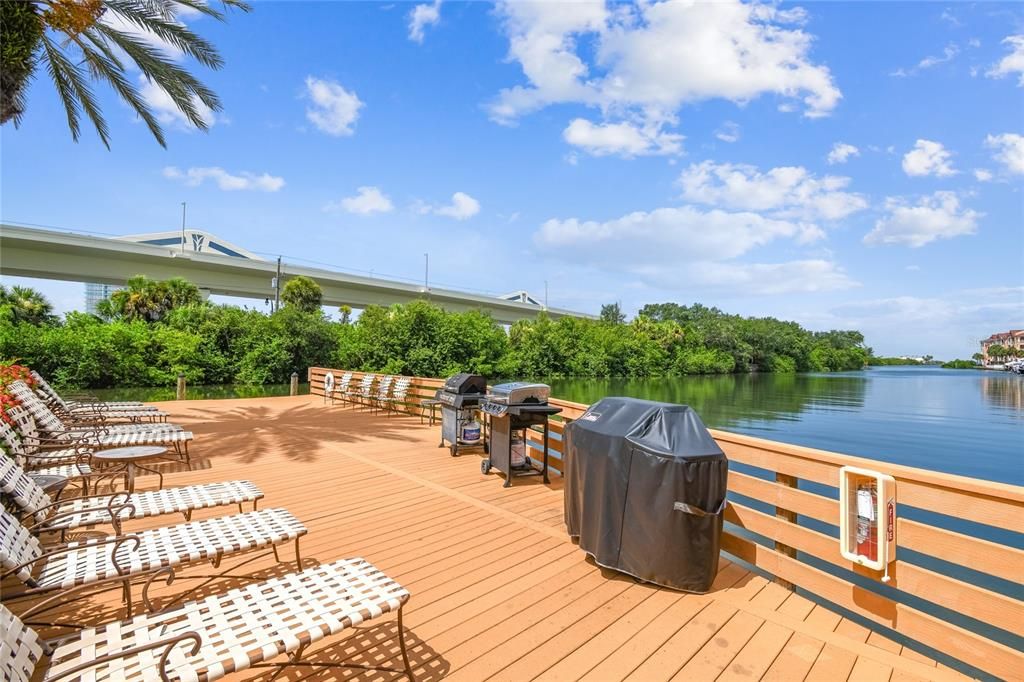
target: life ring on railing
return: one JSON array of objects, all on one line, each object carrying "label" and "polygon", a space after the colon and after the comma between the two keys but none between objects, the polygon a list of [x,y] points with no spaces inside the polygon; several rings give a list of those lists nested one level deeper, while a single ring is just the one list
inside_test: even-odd
[{"label": "life ring on railing", "polygon": [[323,380],[324,397],[325,399],[332,397],[335,385],[335,378],[332,372],[327,372]]}]

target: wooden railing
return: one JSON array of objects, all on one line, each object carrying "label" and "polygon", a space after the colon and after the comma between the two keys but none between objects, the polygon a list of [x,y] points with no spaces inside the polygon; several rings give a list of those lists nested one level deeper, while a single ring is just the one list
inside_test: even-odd
[{"label": "wooden railing", "polygon": [[[828,601],[938,653],[945,654],[983,672],[1004,679],[1021,679],[1024,672],[1024,487],[935,472],[772,441],[723,431],[710,431],[730,460],[729,490],[723,551],[776,577],[781,582]],[[870,469],[895,477],[897,506],[896,559],[889,569],[891,583],[881,583],[881,575],[841,557],[839,545],[838,471],[844,464]],[[586,405],[555,399],[550,401],[564,410],[551,422],[550,466],[561,472],[563,427],[586,411]],[[420,399],[432,397],[444,380],[414,376],[404,410],[418,415]],[[309,369],[311,393],[323,396],[323,375],[330,370],[338,379],[344,370]],[[527,434],[532,447],[540,448],[541,434]],[[364,374],[353,372],[353,387]]]}]

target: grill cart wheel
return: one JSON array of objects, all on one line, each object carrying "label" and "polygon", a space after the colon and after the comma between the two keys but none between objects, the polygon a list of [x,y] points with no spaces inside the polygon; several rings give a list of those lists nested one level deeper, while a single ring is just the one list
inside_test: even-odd
[{"label": "grill cart wheel", "polygon": [[481,460],[481,474],[487,475],[491,469],[491,464],[489,460]]}]

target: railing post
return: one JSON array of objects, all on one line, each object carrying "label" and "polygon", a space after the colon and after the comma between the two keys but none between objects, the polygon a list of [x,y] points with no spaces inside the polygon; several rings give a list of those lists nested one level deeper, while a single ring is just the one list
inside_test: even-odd
[{"label": "railing post", "polygon": [[[776,472],[776,482],[781,485],[793,488],[798,488],[797,477]],[[776,506],[776,517],[790,523],[797,524],[797,513]],[[786,556],[796,558],[798,550],[775,540],[775,550],[780,553]],[[795,589],[795,584],[780,578],[775,578],[775,582],[779,584],[783,587],[791,591]]]},{"label": "railing post", "polygon": [[294,396],[298,395],[298,376],[297,372],[292,372],[290,379],[290,396]]},{"label": "railing post", "polygon": [[177,377],[176,400],[186,400],[186,381],[184,373],[179,373]]}]

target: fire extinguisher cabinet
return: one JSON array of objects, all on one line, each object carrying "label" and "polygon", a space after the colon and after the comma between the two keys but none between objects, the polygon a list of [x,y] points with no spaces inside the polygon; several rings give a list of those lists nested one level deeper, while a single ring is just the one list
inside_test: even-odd
[{"label": "fire extinguisher cabinet", "polygon": [[840,491],[840,543],[842,556],[855,563],[877,571],[885,571],[882,582],[889,582],[888,567],[895,558],[896,541],[895,536],[895,479],[891,476],[858,467],[845,466],[840,469],[839,483]]}]

